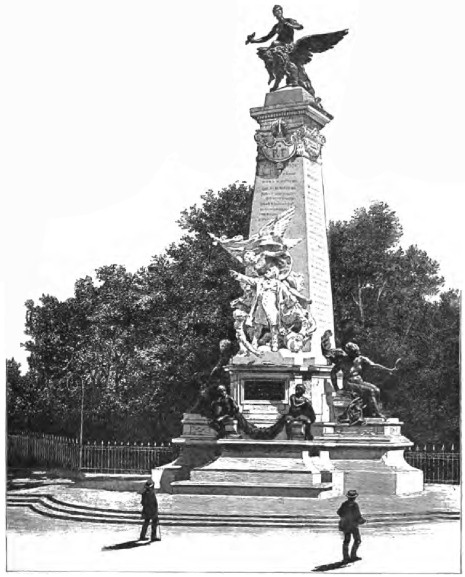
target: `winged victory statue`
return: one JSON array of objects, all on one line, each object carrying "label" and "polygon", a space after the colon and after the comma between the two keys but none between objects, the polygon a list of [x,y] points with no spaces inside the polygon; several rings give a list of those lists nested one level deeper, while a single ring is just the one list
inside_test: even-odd
[{"label": "winged victory statue", "polygon": [[315,92],[304,67],[312,60],[313,54],[321,53],[333,48],[349,31],[344,30],[328,33],[305,36],[294,42],[294,30],[303,30],[303,26],[293,19],[284,17],[281,5],[274,5],[273,14],[278,21],[267,35],[256,39],[254,32],[247,37],[246,43],[263,43],[277,36],[270,46],[258,48],[257,52],[259,57],[264,61],[266,69],[269,75],[269,85],[274,81],[271,91],[277,90],[281,82],[285,77],[287,86],[300,86],[306,90],[316,99]]}]

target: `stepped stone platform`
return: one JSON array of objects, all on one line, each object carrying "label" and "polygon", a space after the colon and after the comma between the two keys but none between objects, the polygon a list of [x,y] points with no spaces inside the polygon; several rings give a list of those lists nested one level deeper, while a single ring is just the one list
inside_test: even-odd
[{"label": "stepped stone platform", "polygon": [[[281,441],[277,440],[261,441],[246,439],[218,439],[214,443],[220,455],[216,458],[212,458],[209,462],[192,468],[188,473],[188,478],[171,481],[169,489],[176,495],[183,494],[303,497],[310,498],[325,498],[341,493],[342,489],[343,475],[322,460],[319,454],[311,457],[309,451],[315,444],[308,441]],[[188,453],[191,445],[187,444],[186,448]]]},{"label": "stepped stone platform", "polygon": [[231,457],[231,450],[228,456],[224,456],[204,467],[192,470],[190,480],[172,483],[173,491],[176,495],[184,492],[200,494],[220,494],[270,496],[283,494],[282,486],[286,486],[286,495],[294,497],[318,497],[321,493],[331,491],[332,483],[323,483],[318,473],[308,467],[301,458],[258,457],[248,458],[242,455]]},{"label": "stepped stone platform", "polygon": [[330,422],[315,423],[312,427],[314,441],[304,441],[302,429],[294,431],[300,438],[293,440],[257,440],[249,438],[231,438],[217,439],[214,431],[209,428],[207,418],[189,415],[185,420],[186,427],[182,437],[173,441],[182,448],[180,457],[170,465],[158,469],[157,474],[162,474],[162,490],[177,495],[226,495],[300,497],[324,499],[343,494],[349,489],[354,488],[366,494],[387,495],[403,495],[422,492],[423,488],[423,473],[408,464],[404,458],[404,450],[413,444],[401,434],[402,423],[397,419],[366,419],[364,426],[351,426]]}]

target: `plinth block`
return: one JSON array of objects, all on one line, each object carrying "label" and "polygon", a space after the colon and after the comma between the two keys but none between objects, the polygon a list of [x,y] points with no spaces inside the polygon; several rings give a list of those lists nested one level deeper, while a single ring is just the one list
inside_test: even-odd
[{"label": "plinth block", "polygon": [[344,473],[344,492],[350,489],[355,489],[364,494],[395,495],[403,495],[421,492],[423,488],[423,472],[408,465],[403,458],[403,451],[398,458],[393,459],[387,455],[377,460],[367,460],[345,459],[333,460],[334,467]]},{"label": "plinth block", "polygon": [[345,423],[329,422],[323,422],[315,423],[311,426],[315,436],[329,438],[336,435],[336,438],[352,437],[359,438],[379,438],[383,437],[387,439],[401,438],[409,442],[406,438],[401,435],[401,426],[404,424],[396,418],[380,419],[382,418],[366,418],[364,424],[351,426]]},{"label": "plinth block", "polygon": [[182,434],[183,438],[200,439],[209,439],[213,440],[216,439],[217,435],[216,431],[209,426],[209,419],[199,414],[193,413],[185,413],[182,420],[183,432]]},{"label": "plinth block", "polygon": [[303,422],[295,421],[291,423],[292,439],[293,440],[305,440],[304,426]]}]

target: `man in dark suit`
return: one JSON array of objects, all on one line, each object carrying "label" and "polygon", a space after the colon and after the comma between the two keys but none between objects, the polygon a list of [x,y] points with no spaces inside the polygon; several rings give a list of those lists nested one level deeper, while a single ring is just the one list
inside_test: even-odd
[{"label": "man in dark suit", "polygon": [[[337,512],[340,518],[339,525],[339,529],[344,533],[343,550],[343,562],[348,562],[360,560],[361,558],[356,555],[361,542],[361,538],[359,529],[359,525],[365,523],[366,521],[362,516],[358,505],[355,501],[358,495],[357,491],[353,490],[349,490],[346,495],[348,499],[341,505]],[[351,553],[349,557],[349,546],[352,535],[353,537],[353,543]]]},{"label": "man in dark suit", "polygon": [[157,534],[157,527],[159,523],[158,514],[158,504],[154,488],[154,483],[152,479],[149,479],[145,484],[141,499],[142,507],[142,517],[144,520],[141,531],[140,540],[146,540],[146,536],[147,530],[151,522],[151,541],[159,541],[162,539]]}]

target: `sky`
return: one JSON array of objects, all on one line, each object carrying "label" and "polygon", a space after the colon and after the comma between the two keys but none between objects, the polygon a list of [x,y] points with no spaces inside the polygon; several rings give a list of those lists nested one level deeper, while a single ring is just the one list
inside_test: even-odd
[{"label": "sky", "polygon": [[[267,75],[253,45],[244,45],[248,34],[263,35],[273,27],[272,0],[207,0],[162,2],[157,0],[11,0],[3,4],[0,21],[1,127],[0,181],[3,200],[1,230],[4,263],[2,270],[5,355],[27,365],[24,343],[25,301],[49,293],[63,300],[73,295],[74,282],[101,266],[117,263],[134,272],[182,234],[175,222],[182,210],[198,202],[207,189],[217,190],[236,181],[254,182],[256,147],[253,136],[257,126],[249,115],[250,108],[264,105]],[[403,245],[416,244],[439,262],[448,287],[460,288],[463,284],[461,210],[464,191],[463,136],[465,129],[463,65],[464,41],[462,32],[465,9],[461,0],[407,0],[286,0],[283,13],[305,25],[299,36],[349,28],[349,33],[335,49],[315,56],[307,71],[324,106],[335,118],[324,130],[323,166],[328,219],[349,219],[355,209],[381,199],[397,212],[404,229]]]}]

